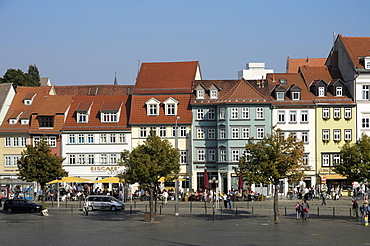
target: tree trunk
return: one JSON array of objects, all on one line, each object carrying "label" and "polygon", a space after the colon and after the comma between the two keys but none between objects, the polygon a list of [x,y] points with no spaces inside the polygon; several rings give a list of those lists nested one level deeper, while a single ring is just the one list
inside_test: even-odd
[{"label": "tree trunk", "polygon": [[150,196],[149,200],[150,216],[150,221],[153,222],[154,220],[153,199],[154,191],[153,193],[154,186],[153,188],[154,184],[153,186],[151,182],[149,189]]},{"label": "tree trunk", "polygon": [[42,205],[42,209],[46,209],[45,199],[46,193],[46,185],[44,184],[40,184],[42,192],[41,201]]},{"label": "tree trunk", "polygon": [[278,201],[278,185],[276,184],[274,184],[274,198],[273,196],[274,202],[274,222],[277,223],[278,223],[279,219],[278,218],[279,214]]}]

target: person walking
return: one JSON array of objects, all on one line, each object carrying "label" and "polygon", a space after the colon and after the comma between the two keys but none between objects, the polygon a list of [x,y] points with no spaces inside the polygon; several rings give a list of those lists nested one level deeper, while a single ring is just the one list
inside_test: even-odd
[{"label": "person walking", "polygon": [[167,204],[169,194],[168,193],[165,188],[163,191],[164,204]]},{"label": "person walking", "polygon": [[368,201],[364,201],[364,203],[361,207],[360,209],[361,213],[361,221],[362,223],[366,222],[364,221],[366,214],[367,216],[370,210],[368,205]]},{"label": "person walking", "polygon": [[322,204],[320,205],[325,205],[326,207],[326,201],[327,189],[325,185],[321,190],[321,192]]},{"label": "person walking", "polygon": [[302,219],[305,220],[307,219],[309,210],[308,211],[309,207],[308,203],[304,200],[303,199],[301,206],[302,207],[301,211]]},{"label": "person walking", "polygon": [[356,214],[356,218],[358,218],[358,206],[359,208],[357,201],[355,200],[353,200],[352,207],[354,217]]},{"label": "person walking", "polygon": [[296,212],[296,218],[297,220],[300,219],[301,213],[302,208],[299,202],[296,202],[295,208]]},{"label": "person walking", "polygon": [[84,206],[83,210],[85,215],[88,216],[89,208],[90,210],[91,205],[90,201],[87,199],[86,198],[84,202]]}]

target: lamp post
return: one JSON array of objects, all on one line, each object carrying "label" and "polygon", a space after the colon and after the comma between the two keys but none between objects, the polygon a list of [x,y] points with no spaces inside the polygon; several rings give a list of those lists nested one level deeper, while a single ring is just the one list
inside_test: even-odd
[{"label": "lamp post", "polygon": [[[213,220],[215,220],[215,205],[217,209],[219,209],[219,205],[218,188],[218,183],[219,181],[215,178],[217,177],[212,177],[211,181],[210,179],[209,182],[211,184],[216,184],[216,188],[215,191],[214,191],[212,196],[213,202],[212,206],[213,210]],[[213,190],[213,187],[212,188]]]},{"label": "lamp post", "polygon": [[[176,175],[175,186],[175,216],[179,216],[179,197],[178,199],[179,191],[178,174]],[[178,149],[178,120],[181,118],[178,116],[176,117],[175,126],[175,148]]]}]

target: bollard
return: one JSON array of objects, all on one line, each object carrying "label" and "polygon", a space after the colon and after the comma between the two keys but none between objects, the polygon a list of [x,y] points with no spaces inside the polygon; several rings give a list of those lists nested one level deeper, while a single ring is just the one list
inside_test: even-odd
[{"label": "bollard", "polygon": [[134,202],[134,207],[136,210],[136,199]]},{"label": "bollard", "polygon": [[285,216],[287,216],[287,210],[285,206]]},{"label": "bollard", "polygon": [[162,213],[162,206],[160,206],[160,216]]},{"label": "bollard", "polygon": [[335,216],[335,207],[333,207],[333,216]]},{"label": "bollard", "polygon": [[73,205],[71,205],[71,213],[73,213]]},{"label": "bollard", "polygon": [[237,218],[238,215],[238,210],[237,206],[235,212]]},{"label": "bollard", "polygon": [[145,205],[145,212],[147,212],[147,205]]},{"label": "bollard", "polygon": [[317,207],[317,216],[319,216],[319,207]]},{"label": "bollard", "polygon": [[191,200],[190,207],[190,214],[192,214],[192,202]]},{"label": "bollard", "polygon": [[130,205],[130,214],[132,214],[132,205]]},{"label": "bollard", "polygon": [[206,214],[207,216],[207,209],[206,202],[204,202],[205,215]]},{"label": "bollard", "polygon": [[254,207],[252,205],[252,210],[251,214],[253,215]]},{"label": "bollard", "polygon": [[223,210],[222,212],[222,206],[221,209],[221,216],[222,214]]},{"label": "bollard", "polygon": [[352,217],[352,212],[350,207],[349,210],[350,217]]}]

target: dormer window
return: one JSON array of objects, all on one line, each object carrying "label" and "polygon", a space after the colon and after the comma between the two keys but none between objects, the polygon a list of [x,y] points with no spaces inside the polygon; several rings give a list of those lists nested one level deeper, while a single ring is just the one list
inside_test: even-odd
[{"label": "dormer window", "polygon": [[335,97],[336,96],[343,96],[343,87],[336,87]]},{"label": "dormer window", "polygon": [[318,96],[320,97],[324,97],[325,95],[325,87],[318,87]]},{"label": "dormer window", "polygon": [[39,116],[38,119],[39,123],[39,127],[42,128],[53,128],[54,126],[54,117],[52,116]]},{"label": "dormer window", "polygon": [[165,105],[165,114],[168,116],[172,116],[177,115],[177,106],[179,102],[173,98],[171,97],[167,99],[162,103]]},{"label": "dormer window", "polygon": [[24,105],[28,105],[26,106],[32,105],[33,100],[37,94],[27,94],[25,98],[23,99]]},{"label": "dormer window", "polygon": [[77,112],[77,122],[80,123],[87,123],[88,121],[88,113],[86,112]]},{"label": "dormer window", "polygon": [[21,125],[28,125],[29,123],[29,119],[21,119]]},{"label": "dormer window", "polygon": [[150,116],[158,116],[159,114],[159,109],[160,101],[153,97],[154,98],[149,99],[146,103],[147,107],[147,115]]},{"label": "dormer window", "polygon": [[300,100],[300,92],[292,92],[292,100]]},{"label": "dormer window", "polygon": [[370,69],[370,56],[364,58],[364,62],[365,64],[364,63],[365,67],[364,65],[365,69]]},{"label": "dormer window", "polygon": [[104,123],[114,123],[118,122],[117,112],[101,112],[101,122]]},{"label": "dormer window", "polygon": [[218,93],[219,89],[214,85],[213,85],[209,88],[210,94],[210,99],[218,99]]},{"label": "dormer window", "polygon": [[28,99],[26,99],[25,101],[24,99],[24,104],[27,105],[31,105],[32,104],[32,100]]},{"label": "dormer window", "polygon": [[76,108],[76,119],[77,123],[88,123],[89,121],[89,117],[91,109],[91,108],[93,104],[92,102],[80,102]]},{"label": "dormer window", "polygon": [[366,64],[366,69],[370,69],[370,61],[367,61]]},{"label": "dormer window", "polygon": [[11,125],[15,125],[17,123],[17,119],[9,119],[9,124]]},{"label": "dormer window", "polygon": [[122,102],[108,102],[110,103],[103,102],[103,103],[100,110],[100,118],[102,123],[118,123],[119,121],[120,112],[122,104]]},{"label": "dormer window", "polygon": [[276,99],[279,100],[284,100],[285,98],[285,92],[276,92]]},{"label": "dormer window", "polygon": [[197,93],[197,99],[204,99],[204,90],[198,90]]}]

